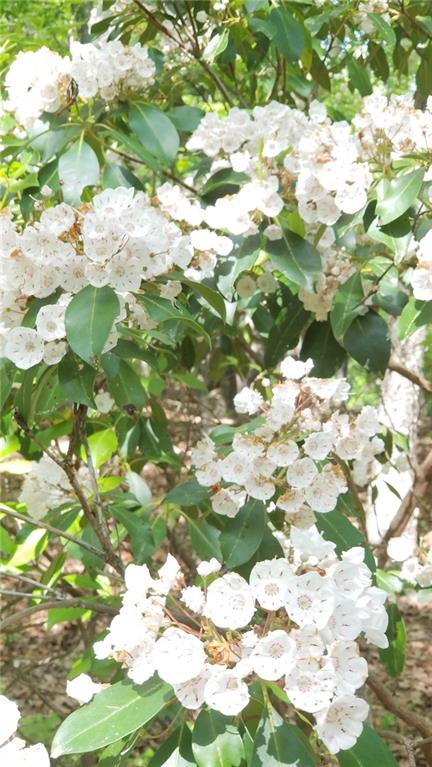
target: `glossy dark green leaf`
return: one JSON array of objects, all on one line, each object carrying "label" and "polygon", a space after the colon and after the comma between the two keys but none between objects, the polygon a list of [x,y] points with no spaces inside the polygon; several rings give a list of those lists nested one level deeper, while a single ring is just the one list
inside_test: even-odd
[{"label": "glossy dark green leaf", "polygon": [[317,515],[317,519],[316,526],[326,540],[333,541],[336,545],[336,552],[339,556],[345,551],[353,547],[362,546],[365,550],[365,561],[371,571],[375,571],[375,561],[372,553],[365,544],[365,540],[363,534],[352,524],[348,518],[338,510],[331,511],[331,512]]},{"label": "glossy dark green leaf", "polygon": [[193,549],[201,559],[208,560],[214,557],[220,562],[224,561],[223,556],[221,551],[220,540],[221,533],[218,529],[202,519],[197,519],[190,517],[188,520],[189,533]]},{"label": "glossy dark green leaf", "polygon": [[422,169],[417,169],[390,180],[384,178],[377,186],[377,199],[376,214],[378,217],[381,225],[387,224],[401,216],[415,201],[421,188],[425,171]]},{"label": "glossy dark green leaf", "polygon": [[148,763],[148,767],[194,767],[196,764],[192,750],[192,737],[191,732],[185,721],[182,726],[170,735],[156,750],[154,754]]},{"label": "glossy dark green leaf", "polygon": [[350,83],[353,89],[357,89],[362,97],[372,93],[372,86],[367,68],[364,64],[352,56],[348,56],[348,68]]},{"label": "glossy dark green leaf", "polygon": [[402,340],[409,336],[419,328],[432,322],[432,302],[424,302],[410,297],[399,318],[397,325],[399,339]]},{"label": "glossy dark green leaf", "polygon": [[316,767],[317,762],[307,740],[299,728],[284,721],[277,711],[273,708],[269,708],[263,713],[255,735],[251,762],[249,767],[292,767],[297,764],[303,767]]},{"label": "glossy dark green leaf", "polygon": [[359,317],[355,318],[343,337],[343,345],[347,352],[358,362],[370,371],[384,373],[387,367],[390,356],[391,346],[389,336],[389,331],[386,323],[378,314],[373,311],[369,311],[368,313]]},{"label": "glossy dark green leaf", "polygon": [[264,247],[269,256],[274,268],[278,270],[294,283],[304,288],[311,289],[313,285],[314,279],[321,268],[321,260],[318,251],[308,242],[296,234],[284,228],[282,239],[273,241],[267,241]]},{"label": "glossy dark green leaf", "polygon": [[287,351],[296,347],[301,333],[309,320],[310,314],[305,310],[301,301],[292,294],[289,298],[285,293],[283,305],[278,314],[268,337],[266,344],[264,361],[267,368],[273,367],[286,355]]},{"label": "glossy dark green leaf", "polygon": [[195,292],[203,298],[217,313],[224,321],[226,318],[226,314],[225,301],[220,293],[204,284],[205,283],[194,282],[183,277],[181,277],[181,282],[187,285]]},{"label": "glossy dark green leaf", "polygon": [[386,633],[389,643],[389,647],[384,649],[379,649],[380,658],[390,676],[396,678],[402,673],[405,663],[405,657],[407,638],[405,622],[396,603],[391,603],[387,609],[389,620],[388,627]]},{"label": "glossy dark green leaf", "polygon": [[203,51],[202,58],[207,61],[214,62],[227,48],[229,37],[229,28],[225,27],[219,32],[213,35]]},{"label": "glossy dark green leaf", "polygon": [[98,693],[90,703],[81,707],[68,716],[61,725],[54,738],[51,753],[53,758],[68,754],[89,752],[108,745],[133,732],[154,718],[172,696],[172,689],[158,678],[153,678],[141,685],[136,685],[127,680],[119,682]]},{"label": "glossy dark green leaf", "polygon": [[398,767],[398,763],[385,742],[379,737],[375,730],[365,724],[362,733],[353,748],[338,752],[337,757],[340,767]]},{"label": "glossy dark green leaf", "polygon": [[325,378],[333,376],[340,368],[344,361],[346,356],[346,352],[337,342],[333,334],[330,322],[314,322],[308,329],[304,337],[301,352],[301,359],[305,360],[309,358],[313,360],[314,366],[310,374],[318,377]]},{"label": "glossy dark green leaf", "polygon": [[171,162],[175,157],[179,147],[179,137],[176,128],[168,116],[156,107],[141,103],[130,106],[129,119],[130,125],[134,133],[147,151],[157,158],[164,162]]},{"label": "glossy dark green leaf", "polygon": [[61,155],[58,164],[58,174],[59,180],[62,184],[62,191],[65,202],[75,204],[80,202],[83,188],[97,183],[99,179],[99,164],[95,151],[81,138],[73,144],[65,153]]},{"label": "glossy dark green leaf", "polygon": [[194,506],[199,504],[208,499],[209,495],[207,488],[199,484],[196,479],[191,479],[174,487],[165,497],[163,503],[174,503],[182,507]]},{"label": "glossy dark green leaf", "polygon": [[226,566],[231,568],[236,567],[248,561],[259,547],[263,537],[267,522],[267,513],[264,504],[252,498],[243,506],[234,518],[227,518],[225,528],[220,537],[220,543],[224,562]]},{"label": "glossy dark green leaf", "polygon": [[282,55],[289,61],[296,61],[301,57],[305,46],[305,40],[304,29],[301,23],[295,19],[293,15],[286,9],[282,6],[272,9],[267,18],[270,22],[273,28],[272,41]]},{"label": "glossy dark green leaf", "polygon": [[99,288],[88,285],[73,297],[67,307],[65,314],[65,323],[67,339],[72,349],[84,360],[89,363],[93,362],[95,357],[101,353],[113,326],[114,320],[118,317],[120,310],[120,304],[117,296],[113,289],[107,286]]},{"label": "glossy dark green leaf", "polygon": [[94,383],[96,375],[96,370],[83,361],[77,359],[70,351],[59,363],[58,374],[59,382],[61,387],[72,402],[83,404],[93,408],[96,407],[93,397]]},{"label": "glossy dark green leaf", "polygon": [[146,394],[142,386],[140,378],[128,363],[124,360],[120,359],[117,371],[115,375],[108,377],[107,383],[110,391],[116,403],[120,407],[131,405],[138,409],[142,408],[146,401]]},{"label": "glossy dark green leaf", "polygon": [[16,372],[16,369],[13,363],[8,359],[1,357],[0,360],[0,408],[3,408],[3,406],[12,389],[13,384]]},{"label": "glossy dark green leaf", "polygon": [[245,759],[243,743],[237,728],[228,719],[218,712],[213,710],[202,710],[196,721],[193,732],[192,749],[197,767],[245,767]]},{"label": "glossy dark green leaf", "polygon": [[355,317],[361,309],[361,302],[364,297],[361,275],[356,272],[337,290],[333,300],[333,307],[330,314],[330,320],[333,332],[337,339],[341,339],[349,327]]}]

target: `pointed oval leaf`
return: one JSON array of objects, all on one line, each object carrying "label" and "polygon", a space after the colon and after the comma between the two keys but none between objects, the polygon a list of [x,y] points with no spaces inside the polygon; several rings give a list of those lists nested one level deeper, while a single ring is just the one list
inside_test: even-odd
[{"label": "pointed oval leaf", "polygon": [[77,355],[87,362],[92,363],[95,356],[101,353],[114,323],[120,312],[120,306],[118,298],[113,289],[107,286],[98,288],[88,285],[73,297],[67,307],[65,314],[65,323],[67,340]]},{"label": "pointed oval leaf", "polygon": [[96,154],[92,148],[81,138],[70,147],[67,152],[61,155],[58,164],[58,174],[59,180],[62,184],[62,191],[65,202],[70,203],[79,203],[81,199],[81,194],[84,187],[96,184],[99,179],[99,163]]},{"label": "pointed oval leaf", "polygon": [[240,510],[234,519],[227,519],[226,526],[220,537],[220,543],[224,562],[227,567],[236,567],[248,561],[253,555],[258,548],[263,538],[266,527],[267,517],[264,505],[261,501],[250,499]]},{"label": "pointed oval leaf", "polygon": [[58,373],[59,383],[63,390],[72,402],[86,405],[92,408],[96,407],[93,397],[94,383],[96,375],[95,369],[89,365],[76,359],[73,353],[69,352],[59,363]]},{"label": "pointed oval leaf", "polygon": [[120,359],[115,374],[109,376],[107,382],[109,390],[118,406],[123,407],[128,405],[132,405],[139,410],[144,406],[147,398],[139,377],[136,373],[125,360]]},{"label": "pointed oval leaf", "polygon": [[405,654],[407,638],[405,622],[400,612],[398,607],[395,603],[391,603],[387,609],[389,621],[386,633],[389,641],[389,647],[379,650],[380,658],[390,676],[396,678],[402,673],[405,663]]},{"label": "pointed oval leaf", "polygon": [[155,157],[165,162],[171,162],[175,157],[179,147],[179,137],[176,129],[173,123],[165,113],[158,109],[152,106],[144,104],[136,104],[130,107],[129,118],[131,127],[139,140],[148,152]]},{"label": "pointed oval leaf", "polygon": [[360,305],[364,295],[361,276],[359,273],[355,273],[339,288],[334,297],[333,302],[333,307],[330,314],[331,327],[336,338],[341,339],[358,313],[361,307]]},{"label": "pointed oval leaf", "polygon": [[369,311],[368,313],[355,319],[350,326],[343,338],[343,345],[347,352],[358,362],[369,370],[376,372],[384,373],[388,364],[391,349],[391,345],[389,337],[389,331],[386,323],[383,318],[373,311]]},{"label": "pointed oval leaf", "polygon": [[154,718],[165,705],[172,695],[171,687],[158,678],[153,678],[141,685],[136,685],[127,680],[121,681],[98,693],[90,703],[73,712],[63,721],[54,738],[51,754],[53,758],[68,754],[89,752],[108,745],[133,732]]},{"label": "pointed oval leaf", "polygon": [[242,740],[236,727],[230,724],[230,720],[215,710],[203,710],[199,715],[194,728],[192,746],[193,754],[198,767],[245,767],[244,748]]},{"label": "pointed oval leaf", "polygon": [[264,712],[255,735],[251,762],[249,767],[296,767],[300,765],[304,767],[316,767],[315,757],[305,737],[299,728],[284,721],[274,708],[270,708]]},{"label": "pointed oval leaf", "polygon": [[378,202],[376,208],[376,213],[382,226],[398,218],[413,204],[420,190],[425,172],[424,169],[418,169],[397,177],[391,180],[383,179],[377,187]]},{"label": "pointed oval leaf", "polygon": [[334,337],[330,322],[314,322],[308,329],[304,337],[301,352],[301,359],[305,360],[312,357],[314,364],[312,372],[314,376],[325,378],[333,376],[340,368],[346,356],[344,349],[339,345]]},{"label": "pointed oval leaf", "polygon": [[398,763],[386,744],[373,729],[365,725],[361,734],[354,747],[348,750],[340,751],[337,756],[340,767],[379,767],[398,767]]},{"label": "pointed oval leaf", "polygon": [[274,268],[278,270],[297,285],[310,290],[313,286],[314,278],[321,269],[321,260],[318,251],[308,242],[298,235],[284,228],[282,239],[273,241],[267,241],[265,245],[265,249],[269,256]]}]

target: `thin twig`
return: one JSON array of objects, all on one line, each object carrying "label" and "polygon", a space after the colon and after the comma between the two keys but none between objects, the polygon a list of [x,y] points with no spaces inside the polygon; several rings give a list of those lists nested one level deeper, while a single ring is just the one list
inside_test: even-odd
[{"label": "thin twig", "polygon": [[57,537],[63,538],[73,543],[78,545],[89,552],[99,557],[103,557],[103,553],[100,549],[77,538],[51,525],[40,520],[35,520],[13,510],[2,504],[0,504],[0,511],[12,517],[38,528],[43,528],[50,532]]},{"label": "thin twig", "polygon": [[366,683],[370,687],[384,707],[389,711],[394,714],[408,725],[419,732],[425,738],[429,738],[432,734],[432,723],[425,718],[407,709],[399,700],[392,691],[389,690],[384,684],[380,682],[373,676],[369,676]]},{"label": "thin twig", "polygon": [[424,377],[417,374],[404,366],[393,357],[389,360],[388,368],[393,371],[404,377],[421,388],[424,392],[428,393],[432,393],[432,383]]},{"label": "thin twig", "polygon": [[33,614],[42,610],[48,610],[54,608],[59,608],[79,607],[101,613],[116,615],[118,610],[110,606],[94,602],[87,602],[80,598],[67,598],[63,599],[47,600],[44,602],[18,611],[11,615],[6,617],[0,624],[0,631],[4,631],[19,622],[23,619]]}]

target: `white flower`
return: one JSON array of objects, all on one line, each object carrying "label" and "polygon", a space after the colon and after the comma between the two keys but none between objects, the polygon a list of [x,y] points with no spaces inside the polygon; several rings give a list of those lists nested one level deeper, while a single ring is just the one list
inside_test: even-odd
[{"label": "white flower", "polygon": [[234,406],[237,413],[244,414],[253,415],[260,409],[263,399],[260,393],[248,387],[244,387],[234,398]]},{"label": "white flower", "polygon": [[155,644],[153,652],[153,659],[159,675],[163,680],[171,684],[179,684],[190,680],[199,675],[204,666],[206,657],[203,645],[198,638],[176,627],[169,627]]},{"label": "white flower", "polygon": [[252,569],[249,579],[250,587],[254,596],[262,608],[273,611],[277,610],[284,605],[288,579],[292,576],[293,572],[291,567],[287,561],[283,559],[274,559],[257,562]]},{"label": "white flower", "polygon": [[297,460],[288,467],[286,476],[289,484],[296,488],[305,488],[311,484],[318,472],[314,462],[309,457],[305,457]]},{"label": "white flower", "polygon": [[196,586],[189,586],[182,590],[181,595],[182,600],[190,610],[196,613],[200,613],[203,607],[205,599],[204,593],[202,589]]},{"label": "white flower", "polygon": [[277,507],[283,510],[289,515],[299,512],[304,502],[304,492],[303,490],[291,488],[279,497],[276,502]]},{"label": "white flower", "polygon": [[257,283],[250,275],[245,275],[240,277],[236,284],[236,289],[238,294],[241,298],[246,299],[252,296],[255,292],[257,288]]},{"label": "white flower", "polygon": [[105,414],[111,411],[114,405],[114,401],[108,392],[104,391],[100,391],[95,395],[94,399],[97,409],[100,413]]},{"label": "white flower", "polygon": [[285,599],[285,608],[290,618],[301,627],[311,624],[315,625],[320,629],[324,628],[333,611],[334,603],[334,596],[328,578],[320,576],[317,572],[310,572],[299,576],[293,577],[288,581]]},{"label": "white flower", "polygon": [[352,641],[337,641],[329,648],[329,662],[333,667],[338,679],[338,691],[345,693],[352,693],[364,684],[368,674],[368,665],[366,659],[359,656],[359,648],[356,642]]},{"label": "white flower", "polygon": [[206,434],[196,445],[191,451],[191,460],[194,465],[198,467],[213,461],[216,457],[216,452],[214,443]]},{"label": "white flower", "polygon": [[259,640],[255,647],[251,656],[254,672],[263,679],[272,680],[277,680],[282,676],[290,672],[294,663],[296,652],[296,644],[286,631],[280,630],[270,631],[267,636]]},{"label": "white flower", "polygon": [[271,293],[277,290],[278,285],[276,280],[270,272],[265,272],[257,278],[257,285],[262,292]]},{"label": "white flower", "polygon": [[331,753],[336,753],[341,750],[349,749],[354,746],[363,728],[363,723],[369,714],[369,706],[364,700],[353,695],[344,695],[334,700],[328,708],[315,713],[316,722],[315,729],[319,736]]},{"label": "white flower", "polygon": [[43,360],[47,365],[51,365],[58,364],[67,352],[68,347],[65,341],[60,340],[58,341],[53,341],[45,343],[44,350]]},{"label": "white flower", "polygon": [[290,440],[285,442],[277,442],[270,445],[267,451],[267,457],[277,465],[283,467],[291,465],[297,458],[299,454],[299,449],[297,445],[293,440]]},{"label": "white flower", "polygon": [[71,680],[68,680],[66,686],[66,692],[68,696],[75,699],[81,704],[88,703],[93,697],[96,694],[103,689],[103,685],[99,683],[95,683],[87,674],[83,673]]},{"label": "white flower", "polygon": [[179,281],[173,280],[164,284],[159,287],[160,296],[165,299],[172,301],[181,293],[182,289],[182,285]]},{"label": "white flower", "polygon": [[213,667],[205,665],[199,675],[183,683],[173,685],[174,692],[181,704],[183,706],[188,709],[195,710],[201,707],[204,702],[204,690],[207,682],[212,675]]},{"label": "white flower", "polygon": [[220,564],[216,558],[212,558],[208,561],[202,561],[197,567],[197,573],[202,577],[206,577],[212,574],[217,572],[221,569],[222,565]]},{"label": "white flower", "polygon": [[222,489],[212,496],[211,501],[213,510],[218,514],[230,517],[235,517],[245,502],[246,494],[239,489],[230,488],[228,489]]},{"label": "white flower", "polygon": [[6,741],[16,732],[21,715],[18,707],[16,703],[10,700],[5,695],[0,695],[0,745]]},{"label": "white flower", "polygon": [[206,603],[203,612],[217,627],[234,629],[242,627],[249,623],[255,611],[255,602],[251,589],[245,580],[239,575],[235,573],[229,573],[215,581],[208,587]]},{"label": "white flower", "polygon": [[333,612],[329,618],[326,629],[327,635],[331,637],[331,640],[353,640],[358,637],[362,629],[362,624],[356,602],[344,599],[338,599],[334,607]]},{"label": "white flower", "polygon": [[327,457],[328,453],[332,450],[334,438],[332,434],[328,432],[316,432],[307,437],[303,446],[304,452],[311,458],[317,460],[322,460]]},{"label": "white flower", "polygon": [[236,675],[234,670],[230,670],[220,667],[220,670],[214,672],[206,684],[204,690],[204,698],[207,705],[211,708],[220,712],[226,716],[235,716],[246,707],[249,701],[249,695],[248,686],[240,679]]},{"label": "white flower", "polygon": [[220,462],[215,461],[211,461],[207,463],[200,466],[196,469],[195,474],[197,481],[202,485],[208,487],[218,484],[221,478],[221,467]]},{"label": "white flower", "polygon": [[291,702],[297,707],[309,712],[316,712],[328,705],[333,696],[337,680],[333,669],[325,666],[321,667],[320,659],[313,657],[296,660],[294,669],[286,676],[284,688]]},{"label": "white flower", "polygon": [[36,320],[36,328],[38,335],[46,341],[49,341],[64,338],[66,334],[64,319],[66,306],[56,305],[46,305],[39,310]]},{"label": "white flower", "polygon": [[288,356],[281,362],[280,367],[281,374],[286,378],[290,380],[296,380],[300,379],[309,373],[312,369],[314,364],[312,359],[308,358],[305,362],[297,360],[292,357]]},{"label": "white flower", "polygon": [[35,330],[25,327],[15,327],[8,331],[5,346],[3,352],[4,356],[12,361],[18,368],[26,370],[32,367],[42,361],[44,353],[44,344],[42,339]]},{"label": "white flower", "polygon": [[331,477],[325,472],[321,472],[305,490],[305,499],[313,511],[323,513],[327,513],[335,509],[339,493],[335,483],[331,481]]}]

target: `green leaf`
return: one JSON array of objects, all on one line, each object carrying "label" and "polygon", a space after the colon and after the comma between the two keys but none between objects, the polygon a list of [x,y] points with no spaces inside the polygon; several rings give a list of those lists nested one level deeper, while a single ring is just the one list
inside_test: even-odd
[{"label": "green leaf", "polygon": [[11,392],[16,372],[15,366],[8,358],[0,357],[0,408],[2,409],[10,392]]},{"label": "green leaf", "polygon": [[[93,462],[96,468],[98,468],[104,463],[109,460],[118,447],[117,437],[113,429],[105,429],[91,434],[88,438],[88,443]],[[81,449],[81,457],[85,462],[86,456],[83,446]]]},{"label": "green leaf", "polygon": [[194,479],[175,486],[165,497],[162,503],[174,503],[181,507],[189,507],[198,505],[207,500],[209,496],[207,488],[199,484],[196,479]]},{"label": "green leaf", "polygon": [[364,64],[356,59],[352,56],[347,57],[350,82],[353,89],[357,89],[362,97],[372,93],[372,86],[367,69]]},{"label": "green leaf", "polygon": [[204,520],[197,520],[193,518],[188,518],[189,534],[193,548],[201,559],[210,560],[213,556],[221,562],[224,561],[223,558],[220,545],[220,539],[221,535],[219,530],[209,524]]},{"label": "green leaf", "polygon": [[67,152],[61,155],[58,164],[58,175],[59,179],[62,184],[62,191],[65,202],[73,204],[79,203],[81,199],[81,194],[84,187],[96,184],[99,179],[99,163],[96,155],[93,149],[81,138],[70,147]]},{"label": "green leaf", "polygon": [[311,374],[318,377],[325,378],[333,376],[340,368],[344,361],[346,354],[344,350],[337,342],[332,332],[331,324],[328,322],[314,322],[308,329],[303,340],[301,352],[301,359],[305,360],[312,357],[314,364]]},{"label": "green leaf", "polygon": [[418,169],[390,180],[384,178],[377,186],[377,199],[376,214],[379,219],[381,225],[385,225],[398,218],[413,204],[416,199],[422,185],[425,169]]},{"label": "green leaf", "polygon": [[174,107],[166,113],[179,131],[192,132],[197,128],[204,115],[204,111],[196,107],[183,105],[183,106]]},{"label": "green leaf", "polygon": [[51,754],[54,759],[65,754],[84,753],[109,745],[142,726],[153,719],[166,704],[172,694],[171,688],[158,678],[153,678],[141,685],[136,685],[127,680],[121,681],[98,693],[90,703],[81,707],[66,718],[58,730],[53,741]]},{"label": "green leaf", "polygon": [[76,359],[71,351],[59,362],[58,375],[60,385],[71,401],[77,403],[86,405],[92,408],[96,408],[93,397],[94,383],[96,375],[96,370],[82,361]]},{"label": "green leaf", "polygon": [[278,270],[294,283],[307,289],[312,289],[314,278],[321,268],[321,260],[318,251],[308,242],[296,234],[284,228],[282,240],[267,241],[264,247],[269,256],[274,268]]},{"label": "green leaf", "polygon": [[432,322],[432,301],[425,302],[410,298],[403,310],[399,318],[397,325],[399,339],[403,340],[414,332],[420,327],[428,324]]},{"label": "green leaf", "polygon": [[267,368],[272,368],[281,360],[289,349],[293,349],[298,343],[301,332],[307,323],[310,316],[299,299],[292,294],[288,296],[288,289],[284,294],[283,306],[277,316],[274,324],[269,334],[266,344],[264,361]]},{"label": "green leaf", "polygon": [[221,33],[217,33],[213,35],[209,42],[206,46],[203,52],[202,57],[205,61],[214,62],[217,57],[227,48],[229,37],[229,30],[226,26]]},{"label": "green leaf", "polygon": [[146,294],[138,297],[140,302],[151,318],[158,324],[174,320],[184,323],[194,329],[195,332],[205,337],[210,346],[211,340],[204,328],[197,322],[184,306],[178,303],[175,305],[167,300],[155,295]]},{"label": "green leaf", "polygon": [[369,19],[370,19],[381,36],[389,45],[394,46],[396,42],[396,35],[391,25],[380,15],[376,13],[368,13],[367,15]]},{"label": "green leaf", "polygon": [[333,302],[333,307],[330,314],[330,320],[332,329],[334,334],[337,339],[341,339],[362,307],[360,305],[364,295],[362,284],[362,279],[360,273],[355,273],[339,288],[334,297]]},{"label": "green leaf", "polygon": [[386,633],[389,643],[389,647],[384,649],[379,649],[380,658],[390,676],[396,678],[402,673],[405,663],[405,655],[407,639],[406,626],[398,607],[395,603],[391,603],[387,609],[389,620],[388,627]]},{"label": "green leaf", "polygon": [[375,561],[372,553],[369,548],[365,545],[365,540],[363,534],[338,510],[336,509],[328,513],[317,515],[316,526],[326,540],[333,541],[336,545],[336,553],[340,556],[343,552],[348,550],[353,547],[362,546],[365,550],[365,562],[371,571],[375,571]]},{"label": "green leaf", "polygon": [[131,405],[140,410],[144,405],[146,401],[146,395],[141,383],[140,377],[137,374],[125,360],[120,359],[117,371],[114,375],[108,377],[107,383],[109,390],[118,406],[123,407]]},{"label": "green leaf", "polygon": [[171,734],[158,748],[148,763],[148,767],[192,767],[196,765],[192,750],[192,737],[191,732],[185,721],[181,727]]},{"label": "green leaf", "polygon": [[221,294],[213,289],[202,283],[194,282],[181,276],[180,281],[187,285],[195,292],[203,298],[216,312],[224,321],[226,318],[226,311],[225,302]]},{"label": "green leaf", "polygon": [[304,27],[283,7],[276,7],[268,15],[267,19],[271,22],[273,29],[272,41],[287,61],[296,61],[302,56],[305,45]]},{"label": "green leaf", "polygon": [[387,367],[390,356],[391,346],[387,324],[378,314],[373,311],[369,311],[368,313],[356,318],[352,323],[343,338],[343,343],[346,350],[353,358],[367,369],[375,372],[384,373]]},{"label": "green leaf", "polygon": [[226,566],[232,568],[247,562],[253,555],[261,543],[267,525],[267,516],[264,504],[252,498],[244,505],[233,519],[227,519],[225,528],[220,537],[220,543],[224,562]]},{"label": "green leaf", "polygon": [[192,748],[196,763],[198,767],[242,767],[245,763],[243,742],[237,729],[234,725],[230,724],[230,720],[215,710],[203,710],[199,715],[194,726]]},{"label": "green leaf", "polygon": [[131,106],[129,112],[129,121],[132,129],[144,147],[155,157],[166,163],[170,163],[176,156],[179,146],[179,137],[176,129],[169,117],[160,110],[150,105],[139,103]]},{"label": "green leaf", "polygon": [[316,760],[308,742],[299,728],[284,721],[274,708],[270,707],[263,714],[258,726],[255,736],[252,757],[249,767],[294,767],[299,764],[303,767],[316,767]]},{"label": "green leaf", "polygon": [[378,735],[374,730],[365,724],[362,733],[352,749],[340,751],[337,756],[340,767],[398,767],[398,763],[384,741]]},{"label": "green leaf", "polygon": [[99,288],[88,285],[73,297],[66,309],[65,316],[66,335],[71,348],[86,362],[92,363],[95,357],[101,353],[111,331],[114,321],[120,313],[120,304],[117,296],[113,289],[107,286]]}]

